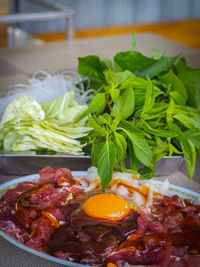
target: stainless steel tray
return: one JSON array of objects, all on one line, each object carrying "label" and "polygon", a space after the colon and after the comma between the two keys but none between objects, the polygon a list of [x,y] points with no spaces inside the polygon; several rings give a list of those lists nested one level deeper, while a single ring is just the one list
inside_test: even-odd
[{"label": "stainless steel tray", "polygon": [[81,170],[83,171],[88,169],[91,165],[91,161],[89,156],[71,156],[63,154],[47,155],[36,155],[31,152],[22,152],[14,153],[10,152],[8,153],[0,151],[0,174],[25,175],[33,173],[37,173],[40,168],[47,166],[51,166],[52,168],[67,167],[73,170]]},{"label": "stainless steel tray", "polygon": [[[64,154],[58,153],[54,155],[37,155],[33,152],[8,152],[0,151],[0,174],[25,175],[33,173],[37,173],[39,169],[46,166],[50,166],[54,168],[65,167],[69,168],[72,170],[87,170],[91,165],[91,160],[89,156],[71,156]],[[187,170],[184,158],[180,156],[174,156],[170,157],[163,157],[160,161],[156,162],[156,171],[155,176],[159,177],[163,176],[167,176],[177,171],[181,171],[185,175],[187,175]],[[198,155],[196,165],[194,176],[193,178],[200,181],[200,155]]]}]

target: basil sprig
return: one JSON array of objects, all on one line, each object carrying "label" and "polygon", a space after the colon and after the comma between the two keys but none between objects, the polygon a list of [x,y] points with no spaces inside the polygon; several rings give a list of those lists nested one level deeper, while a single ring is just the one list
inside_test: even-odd
[{"label": "basil sprig", "polygon": [[[91,155],[92,164],[97,167],[101,180],[103,192],[109,184],[112,178],[112,173],[114,169],[134,173],[139,173],[141,178],[150,178],[154,175],[155,169],[155,162],[166,156],[179,155],[183,155],[185,159],[188,173],[189,180],[193,176],[196,162],[196,154],[200,152],[200,69],[193,69],[187,65],[186,61],[182,58],[178,60],[179,56],[171,57],[164,56],[160,51],[153,49],[152,57],[147,57],[140,53],[134,50],[135,44],[135,34],[130,51],[120,52],[115,55],[113,62],[91,55],[83,58],[79,58],[78,73],[89,78],[91,83],[92,88],[96,88],[96,94],[92,100],[87,110],[77,119],[78,121],[89,115],[87,126],[94,128],[83,141],[85,144],[85,151]],[[129,158],[129,166],[127,167],[127,158]]]}]

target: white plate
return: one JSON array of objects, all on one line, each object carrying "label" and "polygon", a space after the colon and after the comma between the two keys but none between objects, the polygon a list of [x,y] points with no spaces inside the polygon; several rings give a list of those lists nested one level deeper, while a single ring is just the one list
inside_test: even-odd
[{"label": "white plate", "polygon": [[[45,253],[37,251],[26,246],[22,244],[16,240],[11,237],[10,237],[0,230],[0,236],[1,236],[9,242],[14,245],[30,253],[43,258],[60,264],[65,265],[72,267],[83,267],[90,266],[71,262],[57,258]],[[183,198],[187,198],[192,199],[196,202],[200,199],[200,194],[197,193],[192,191],[178,186],[172,185],[171,184],[168,193],[174,195],[172,194],[176,194]],[[2,192],[6,190],[10,187],[14,187],[16,184],[20,182],[34,180],[39,179],[39,174],[34,174],[32,175],[26,176],[9,181],[1,185],[0,186],[0,197]],[[74,176],[86,176],[88,172],[79,171],[75,171],[71,173]],[[160,183],[162,182],[157,182]]]}]

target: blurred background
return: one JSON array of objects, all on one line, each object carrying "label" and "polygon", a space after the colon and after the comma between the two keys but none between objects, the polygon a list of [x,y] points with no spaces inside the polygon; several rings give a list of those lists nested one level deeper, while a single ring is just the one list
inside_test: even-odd
[{"label": "blurred background", "polygon": [[[40,44],[44,42],[55,41],[77,38],[90,38],[100,36],[106,36],[132,33],[135,29],[138,32],[152,32],[184,44],[200,49],[200,0],[55,0],[0,0],[0,46],[9,46],[29,44]],[[44,14],[43,18],[33,18],[30,16],[40,14]],[[22,16],[29,15],[30,21]],[[13,18],[5,15],[15,16],[13,21]],[[63,13],[67,14],[66,17]],[[48,15],[45,19],[46,14]]]}]

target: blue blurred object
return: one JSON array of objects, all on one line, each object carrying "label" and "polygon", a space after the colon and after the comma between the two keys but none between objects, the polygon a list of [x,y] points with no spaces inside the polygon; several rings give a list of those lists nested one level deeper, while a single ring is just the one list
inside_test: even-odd
[{"label": "blue blurred object", "polygon": [[[138,23],[148,23],[180,20],[196,18],[200,17],[200,0],[124,0],[50,0],[18,0],[19,4],[19,12],[34,12],[51,10],[51,5],[57,6],[64,9],[67,8],[75,10],[75,28],[79,29],[110,26],[117,25],[124,25]],[[62,19],[55,22],[51,21],[22,24],[23,29],[29,31],[38,33],[48,31],[65,31],[65,23]]]}]

